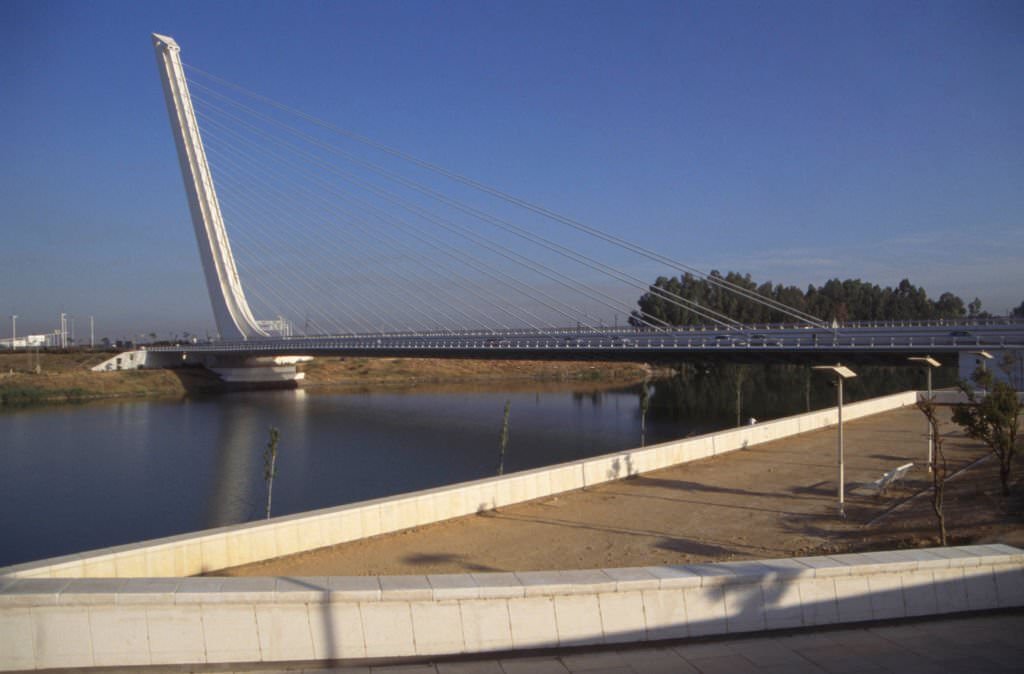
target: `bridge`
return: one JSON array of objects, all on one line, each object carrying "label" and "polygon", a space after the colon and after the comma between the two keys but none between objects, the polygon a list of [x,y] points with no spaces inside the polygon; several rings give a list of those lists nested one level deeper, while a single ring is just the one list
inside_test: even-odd
[{"label": "bridge", "polygon": [[[908,357],[927,355],[972,371],[975,360],[995,353],[1024,353],[1024,323],[1003,320],[838,325],[637,244],[315,118],[182,62],[178,45],[171,37],[152,37],[208,292],[219,335],[214,341],[153,347],[112,359],[96,369],[205,365],[229,381],[279,381],[297,378],[295,361],[316,356],[442,357],[493,359],[756,362],[909,364]],[[714,292],[761,308],[776,321],[750,326],[691,297],[648,283],[622,255],[703,280]],[[702,326],[681,328],[662,317],[636,308],[637,293],[648,293],[666,306],[696,318]],[[339,138],[384,156],[374,161],[338,145]],[[630,328],[608,327],[610,314],[629,316]],[[236,259],[228,233],[226,213],[244,257]],[[599,245],[614,250],[616,264],[599,256]],[[442,192],[424,176],[443,179],[452,192]],[[207,155],[208,148],[219,166],[216,186]],[[259,311],[251,308],[246,290],[258,299]],[[469,194],[489,199],[488,210]],[[411,167],[415,174],[400,173],[397,166]],[[559,238],[555,231],[571,234],[575,239]]]},{"label": "bridge", "polygon": [[344,336],[321,336],[149,347],[148,352],[200,359],[205,356],[231,357],[237,355],[390,357],[469,358],[537,360],[588,360],[650,362],[718,361],[737,362],[812,363],[849,363],[907,365],[907,357],[926,353],[941,360],[954,361],[961,354],[1024,348],[1024,324],[993,321],[963,326],[943,324],[845,326],[841,329],[827,330],[808,326],[766,325],[726,331],[706,329],[646,331],[614,328],[601,332],[583,332],[573,329],[545,332],[519,331],[491,332],[461,331],[428,334],[367,334]]}]

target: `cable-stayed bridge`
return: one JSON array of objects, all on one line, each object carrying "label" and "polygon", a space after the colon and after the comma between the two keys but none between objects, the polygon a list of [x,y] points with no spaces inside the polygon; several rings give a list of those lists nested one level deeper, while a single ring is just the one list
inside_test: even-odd
[{"label": "cable-stayed bridge", "polygon": [[[906,363],[907,356],[925,354],[948,359],[984,350],[1018,351],[1024,348],[1024,325],[1005,321],[924,324],[844,325],[829,323],[775,297],[680,262],[668,249],[683,249],[683,242],[670,241],[657,250],[634,243],[627,236],[604,231],[294,109],[184,62],[173,38],[152,36],[201,259],[219,336],[213,343],[150,348],[144,357],[148,366],[200,362],[223,373],[268,366],[283,357],[324,355],[676,361],[693,359],[742,361]],[[664,273],[700,280],[709,296],[699,297],[650,284],[650,278]],[[653,297],[664,310],[644,311],[635,301],[642,293]],[[669,314],[700,326],[680,329]]]}]

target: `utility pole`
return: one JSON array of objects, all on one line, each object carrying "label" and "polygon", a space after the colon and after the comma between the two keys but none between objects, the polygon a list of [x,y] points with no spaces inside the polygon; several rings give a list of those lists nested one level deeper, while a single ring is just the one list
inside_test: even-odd
[{"label": "utility pole", "polygon": [[95,344],[94,343],[94,317],[90,315],[90,348],[94,348]]},{"label": "utility pole", "polygon": [[15,348],[16,334],[16,321],[18,317],[17,315],[11,315],[12,323],[12,333],[11,348],[12,352]]}]

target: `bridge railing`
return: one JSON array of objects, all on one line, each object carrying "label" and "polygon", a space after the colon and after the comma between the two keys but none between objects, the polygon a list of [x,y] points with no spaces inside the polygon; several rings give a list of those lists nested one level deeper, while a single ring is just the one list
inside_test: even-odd
[{"label": "bridge railing", "polygon": [[814,327],[806,324],[788,323],[762,323],[730,327],[706,324],[659,329],[624,325],[589,327],[582,326],[541,329],[526,328],[501,330],[461,329],[443,329],[413,332],[409,331],[338,335],[301,335],[277,336],[264,341],[271,343],[283,341],[335,340],[339,339],[362,340],[367,339],[472,338],[483,339],[564,337],[571,336],[595,338],[661,335],[718,335],[749,336],[764,332],[774,333],[798,331],[820,335],[858,331],[899,330],[922,330],[956,336],[951,333],[965,333],[960,337],[971,337],[971,329],[993,329],[1024,330],[1024,324],[1018,318],[999,317],[983,319],[948,319],[901,321],[866,321],[846,322],[831,328]]},{"label": "bridge railing", "polygon": [[280,354],[325,351],[382,352],[459,351],[463,352],[538,351],[686,351],[695,350],[740,351],[784,350],[799,351],[854,351],[922,349],[952,351],[991,348],[1024,348],[1024,325],[1019,331],[978,334],[968,331],[936,332],[911,332],[905,328],[897,332],[851,332],[819,330],[702,333],[691,331],[604,334],[568,333],[561,336],[520,332],[430,336],[422,335],[365,335],[257,340],[176,346],[150,347],[153,352]]}]

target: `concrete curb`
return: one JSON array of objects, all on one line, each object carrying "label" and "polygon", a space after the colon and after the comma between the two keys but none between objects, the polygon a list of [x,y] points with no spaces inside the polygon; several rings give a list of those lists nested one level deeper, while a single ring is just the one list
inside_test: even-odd
[{"label": "concrete curb", "polygon": [[1024,551],[1003,544],[680,566],[571,571],[380,577],[118,579],[2,579],[0,589],[0,670],[171,664],[256,663],[456,654],[645,641],[828,625],[1024,606]]}]

